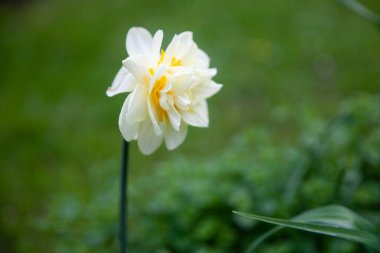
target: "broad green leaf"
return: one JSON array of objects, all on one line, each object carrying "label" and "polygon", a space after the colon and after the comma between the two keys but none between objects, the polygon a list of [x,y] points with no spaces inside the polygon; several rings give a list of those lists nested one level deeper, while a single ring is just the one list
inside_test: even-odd
[{"label": "broad green leaf", "polygon": [[345,228],[362,230],[371,232],[376,234],[376,229],[374,225],[364,218],[355,213],[349,209],[345,207],[337,205],[332,205],[328,206],[322,207],[303,212],[297,216],[292,219],[293,221],[304,222],[316,223],[318,224]]},{"label": "broad green leaf", "polygon": [[261,242],[282,228],[287,227],[341,238],[356,242],[362,243],[380,251],[380,237],[375,228],[370,222],[345,207],[335,205],[309,210],[289,220],[260,216],[258,215],[233,212],[239,215],[249,218],[273,224],[280,226],[269,231],[258,238],[251,244],[246,253],[252,252]]}]

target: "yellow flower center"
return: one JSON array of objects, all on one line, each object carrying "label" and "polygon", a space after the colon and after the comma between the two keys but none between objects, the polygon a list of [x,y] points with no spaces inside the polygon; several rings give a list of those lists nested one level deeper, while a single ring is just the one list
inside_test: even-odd
[{"label": "yellow flower center", "polygon": [[151,102],[152,101],[158,115],[158,120],[161,121],[165,121],[167,114],[165,110],[160,106],[160,101],[161,95],[160,93],[163,88],[164,88],[167,82],[167,78],[164,74],[162,77],[155,82],[152,90],[150,94],[151,98]]},{"label": "yellow flower center", "polygon": [[[181,60],[177,59],[174,57],[173,56],[170,62],[170,66],[180,66],[182,64]],[[161,51],[161,53],[159,62],[157,63],[159,64],[163,62],[165,56],[165,52],[162,48]]]},{"label": "yellow flower center", "polygon": [[170,64],[172,66],[180,66],[182,64],[181,61],[182,60],[177,59],[174,57],[173,57]]},{"label": "yellow flower center", "polygon": [[161,48],[161,53],[160,58],[158,64],[162,63],[164,59],[165,53],[166,52],[162,49]]},{"label": "yellow flower center", "polygon": [[[178,59],[174,57],[173,56],[170,62],[170,66],[174,67],[179,66],[183,65],[182,64],[181,60]],[[161,53],[160,58],[157,64],[159,65],[160,64],[163,62],[165,56],[165,52],[162,48],[161,50]],[[149,73],[153,76],[155,72],[153,68],[149,68]]]},{"label": "yellow flower center", "polygon": [[[156,80],[153,86],[152,90],[150,94],[152,103],[152,106],[154,106],[158,116],[158,120],[161,121],[166,121],[167,116],[167,112],[160,106],[161,91],[165,86],[167,82],[167,78],[164,74],[160,79]],[[183,63],[178,59],[174,57],[173,56],[170,62],[170,66],[179,66]],[[157,65],[162,64],[165,56],[165,51],[161,49],[161,53],[160,58]],[[153,76],[155,72],[153,68],[149,68],[149,73]],[[167,93],[170,94],[170,91]]]}]

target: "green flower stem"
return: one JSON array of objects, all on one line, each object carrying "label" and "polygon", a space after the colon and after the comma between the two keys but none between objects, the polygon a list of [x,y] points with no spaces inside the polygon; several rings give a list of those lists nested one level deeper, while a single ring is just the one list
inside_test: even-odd
[{"label": "green flower stem", "polygon": [[128,211],[127,207],[128,203],[127,204],[128,198],[127,184],[128,182],[128,158],[129,143],[123,139],[122,150],[121,170],[120,193],[120,217],[119,232],[120,248],[120,252],[122,253],[126,253],[127,251],[127,221]]}]

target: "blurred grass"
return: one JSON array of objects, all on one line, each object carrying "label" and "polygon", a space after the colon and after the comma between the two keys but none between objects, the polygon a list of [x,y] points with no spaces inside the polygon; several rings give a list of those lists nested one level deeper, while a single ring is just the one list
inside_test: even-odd
[{"label": "blurred grass", "polygon": [[55,193],[68,192],[90,198],[98,183],[92,181],[92,173],[109,169],[117,185],[118,165],[121,142],[117,124],[118,115],[125,95],[110,99],[105,96],[105,91],[126,55],[124,43],[126,31],[133,26],[143,26],[153,32],[160,28],[164,30],[166,46],[174,33],[190,30],[194,32],[195,41],[208,53],[212,60],[211,64],[218,68],[217,81],[224,84],[222,91],[209,102],[211,122],[209,129],[191,129],[185,143],[176,151],[168,152],[162,148],[152,156],[146,157],[139,153],[134,143],[132,147],[131,159],[132,186],[133,178],[149,176],[150,170],[170,157],[182,155],[192,159],[201,159],[211,155],[218,155],[230,141],[233,135],[252,124],[261,124],[276,132],[276,142],[293,142],[301,128],[299,115],[319,115],[330,117],[335,111],[336,107],[345,97],[360,92],[379,93],[380,37],[377,29],[333,1],[321,0],[301,1],[214,1],[120,1],[84,1],[80,3],[72,0],[40,1],[0,5],[0,102],[1,113],[0,126],[0,184],[2,188],[0,199],[0,252],[31,252],[45,243],[43,236],[36,235],[31,222],[37,217],[45,215],[47,205]]}]

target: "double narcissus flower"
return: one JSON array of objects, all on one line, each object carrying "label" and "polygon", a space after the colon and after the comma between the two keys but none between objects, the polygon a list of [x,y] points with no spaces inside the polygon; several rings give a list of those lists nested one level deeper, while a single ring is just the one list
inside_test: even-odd
[{"label": "double narcissus flower", "polygon": [[185,140],[188,125],[199,127],[207,127],[209,122],[206,99],[218,92],[223,85],[215,83],[212,79],[217,73],[216,68],[209,68],[209,57],[201,50],[197,46],[193,40],[191,32],[184,32],[174,37],[165,51],[161,49],[163,33],[160,29],[153,36],[145,29],[136,27],[127,31],[126,46],[129,57],[122,61],[123,65],[117,74],[111,86],[107,91],[108,97],[125,92],[130,92],[123,105],[119,118],[119,127],[123,137],[126,141],[137,140],[139,148],[143,154],[151,154],[157,149],[164,139],[167,148],[171,150],[179,146]]}]

